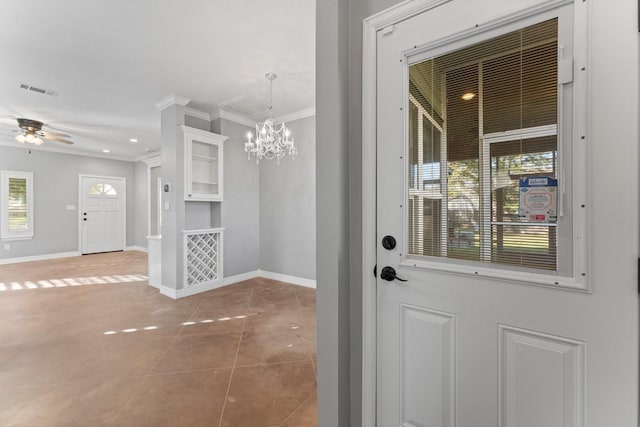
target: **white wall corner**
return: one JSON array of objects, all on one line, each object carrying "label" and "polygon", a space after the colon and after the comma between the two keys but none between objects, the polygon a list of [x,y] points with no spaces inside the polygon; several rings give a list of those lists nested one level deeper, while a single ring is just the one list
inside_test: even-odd
[{"label": "white wall corner", "polygon": [[175,104],[185,106],[192,100],[189,98],[180,96],[173,94],[170,95],[154,103],[155,107],[159,110],[162,110],[170,106]]}]

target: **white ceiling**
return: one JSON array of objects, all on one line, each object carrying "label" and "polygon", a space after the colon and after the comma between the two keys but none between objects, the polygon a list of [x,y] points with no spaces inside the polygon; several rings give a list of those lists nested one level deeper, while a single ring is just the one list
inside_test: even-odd
[{"label": "white ceiling", "polygon": [[[160,149],[160,113],[153,104],[171,94],[192,99],[189,106],[207,112],[215,112],[220,107],[257,121],[268,114],[268,81],[263,76],[269,71],[278,75],[273,87],[273,116],[285,115],[315,107],[315,0],[184,0],[180,1],[122,0],[1,0],[0,8],[0,145],[23,146],[13,138],[12,129],[18,128],[11,118],[22,117],[43,121],[47,126],[43,129],[70,134],[75,144],[68,147],[57,142],[46,141],[41,148],[116,158],[133,159]],[[56,96],[44,95],[18,88],[20,82],[59,92]],[[129,138],[138,138],[138,143],[130,143]],[[112,153],[104,155],[102,149],[109,149]]]}]

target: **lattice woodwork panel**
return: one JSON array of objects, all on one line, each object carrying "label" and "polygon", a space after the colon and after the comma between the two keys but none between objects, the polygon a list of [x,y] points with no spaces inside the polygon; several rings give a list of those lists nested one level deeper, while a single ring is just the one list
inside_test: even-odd
[{"label": "lattice woodwork panel", "polygon": [[200,234],[189,234],[185,235],[185,257],[186,263],[185,267],[186,277],[185,285],[190,286],[212,281],[218,280],[219,276],[220,242],[220,233],[216,232],[207,232]]}]

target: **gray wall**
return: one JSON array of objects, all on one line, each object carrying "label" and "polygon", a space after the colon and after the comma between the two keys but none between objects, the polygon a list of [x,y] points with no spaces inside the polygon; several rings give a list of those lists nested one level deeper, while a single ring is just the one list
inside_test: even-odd
[{"label": "gray wall", "polygon": [[133,206],[135,218],[135,246],[143,248],[147,248],[147,243],[146,239],[148,227],[148,218],[147,209],[149,196],[148,193],[148,182],[147,165],[141,161],[134,164],[135,174],[135,206]]},{"label": "gray wall", "polygon": [[[349,52],[349,0],[324,0],[316,2],[316,93],[317,143],[316,147],[317,237],[318,389],[318,421],[320,427],[335,427],[358,426],[357,421],[350,425],[350,414],[357,412],[356,402],[351,402],[350,383],[355,384],[359,381],[358,371],[350,372],[350,264],[354,270],[358,266],[350,260],[349,243],[355,237],[351,234],[349,219],[350,197],[355,200],[360,195],[350,194],[349,151],[349,62],[358,52]],[[353,32],[362,33],[355,26]],[[358,167],[351,176],[356,176]]]},{"label": "gray wall", "polygon": [[315,116],[286,123],[295,139],[299,154],[294,158],[287,157],[282,159],[278,165],[276,161],[262,160],[259,165],[260,173],[260,270],[316,280],[316,250],[315,245],[316,237],[315,162],[316,158],[315,151]]},{"label": "gray wall", "polygon": [[[136,183],[134,162],[130,162],[33,150],[30,155],[28,149],[0,146],[0,170],[32,171],[34,175],[34,239],[8,242],[11,250],[4,250],[4,243],[0,249],[0,258],[10,258],[78,251],[78,190],[79,174],[86,174],[126,177],[127,205],[126,246],[136,245],[135,225],[136,221]],[[76,211],[66,211],[66,205],[76,205]]]},{"label": "gray wall", "polygon": [[319,426],[357,426],[361,424],[362,298],[361,255],[362,250],[361,215],[362,186],[361,179],[361,137],[362,25],[363,19],[400,2],[396,0],[325,0],[317,2],[316,27],[316,89],[317,139],[322,142],[317,145],[317,190],[318,314],[318,331],[319,339],[318,362],[319,394]]},{"label": "gray wall", "polygon": [[[162,165],[161,176],[163,184],[170,184],[171,188],[170,192],[162,194],[163,211],[162,232],[162,252],[161,257],[162,285],[172,289],[182,289],[183,255],[183,233],[185,222],[184,180],[184,146],[182,130],[179,126],[184,124],[185,117],[184,112],[184,107],[175,104],[161,110],[161,147]],[[164,210],[164,203],[169,203],[170,210]]]},{"label": "gray wall", "polygon": [[250,128],[224,119],[218,119],[212,122],[212,131],[229,137],[224,144],[224,200],[221,205],[221,222],[224,229],[224,276],[228,277],[239,274],[254,271],[260,268],[259,262],[260,216],[259,193],[260,189],[259,174],[259,169],[254,160],[248,160],[243,145]]},{"label": "gray wall", "polygon": [[162,233],[158,225],[161,224],[161,215],[163,214],[158,212],[158,203],[160,202],[159,198],[158,180],[161,176],[161,166],[150,168],[149,173],[150,184],[149,203],[150,212],[149,213],[149,235],[157,235]]}]

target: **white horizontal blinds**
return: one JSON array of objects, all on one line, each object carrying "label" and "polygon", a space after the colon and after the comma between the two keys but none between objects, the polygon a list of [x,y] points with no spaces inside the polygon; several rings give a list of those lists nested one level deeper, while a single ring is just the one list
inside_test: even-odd
[{"label": "white horizontal blinds", "polygon": [[28,215],[27,178],[21,178],[9,177],[8,182],[8,202],[7,206],[8,220],[8,231],[24,231],[29,229]]},{"label": "white horizontal blinds", "polygon": [[[442,119],[439,111],[436,111],[430,99],[433,99],[433,85],[424,85],[420,91],[414,82],[410,82],[409,125],[409,189],[408,212],[409,253],[417,255],[439,256],[443,253],[442,242],[442,216],[443,194],[441,182],[442,174],[441,159]],[[426,69],[434,64],[423,64],[422,71],[431,75],[431,69]]]},{"label": "white horizontal blinds", "polygon": [[475,260],[480,260],[481,226],[480,218],[481,196],[479,134],[479,64],[475,63],[446,72],[446,98],[447,104],[445,121],[446,126],[447,170],[447,225],[448,257]]},{"label": "white horizontal blinds", "polygon": [[540,214],[540,197],[529,197],[526,202],[535,207],[523,213],[521,195],[523,189],[538,185],[530,195],[546,195],[545,203],[551,200],[557,178],[557,20],[553,19],[435,58],[411,66],[409,70],[410,83],[409,136],[409,249],[411,254],[447,257],[552,270],[556,269],[557,237],[554,211]]},{"label": "white horizontal blinds", "polygon": [[[556,270],[557,248],[557,235],[555,221],[536,221],[530,222],[519,217],[520,203],[520,179],[545,177],[556,178],[557,162],[556,135],[514,141],[499,142],[490,144],[491,168],[491,197],[492,251],[493,261],[507,264],[552,270]],[[548,192],[547,187],[539,191]],[[526,153],[522,152],[524,146]]]},{"label": "white horizontal blinds", "polygon": [[408,223],[408,233],[409,237],[408,241],[410,254],[423,254],[423,242],[419,237],[422,218],[421,211],[419,208],[421,200],[420,195],[420,187],[418,145],[418,133],[419,127],[418,123],[419,111],[418,106],[411,102],[409,104],[409,123],[408,176],[409,189],[408,210],[409,214]]},{"label": "white horizontal blinds", "polygon": [[[557,202],[557,187],[542,185],[538,187],[527,187],[523,179],[549,178],[556,179],[557,147],[556,125],[557,121],[557,20],[554,19],[520,31],[517,39],[512,38],[507,54],[482,62],[483,93],[483,144],[489,147],[490,157],[491,195],[491,211],[483,214],[491,216],[491,260],[495,262],[533,268],[557,270],[557,230],[553,204]],[[532,215],[519,215],[522,204],[531,205]],[[509,131],[513,134],[512,139],[506,141],[500,136]],[[536,196],[525,197],[523,191]],[[542,132],[545,136],[535,137]]]}]

